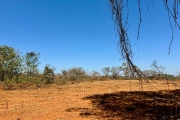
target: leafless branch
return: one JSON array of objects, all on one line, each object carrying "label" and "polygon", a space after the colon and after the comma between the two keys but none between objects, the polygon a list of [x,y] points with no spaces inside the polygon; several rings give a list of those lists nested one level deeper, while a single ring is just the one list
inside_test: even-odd
[{"label": "leafless branch", "polygon": [[138,7],[139,15],[139,19],[138,32],[137,39],[139,39],[140,28],[141,26],[142,20],[141,9],[141,5],[140,0],[138,0]]},{"label": "leafless branch", "polygon": [[[129,7],[128,0],[109,0],[110,5],[112,13],[112,18],[115,24],[115,28],[119,37],[119,40],[117,44],[118,48],[118,50],[123,60],[125,60],[133,76],[137,76],[140,78],[147,78],[141,71],[139,68],[138,70],[136,66],[133,62],[133,52],[131,48],[130,40],[128,36],[128,31],[129,23],[128,25]],[[172,34],[172,38],[169,47],[169,53],[167,54],[170,54],[170,50],[174,37],[174,28],[172,25],[171,16],[174,21],[176,27],[177,25],[180,30],[180,27],[177,21],[178,11],[178,5],[180,4],[180,0],[173,0],[173,5],[174,6],[170,7],[169,2],[171,0],[164,0],[165,6],[168,12],[169,21],[171,28]],[[141,0],[137,0],[138,4],[139,20],[138,31],[137,40],[139,37],[140,33],[140,29],[142,21],[142,17],[141,12],[142,12],[141,7]],[[149,5],[155,0],[151,0],[148,4],[146,0],[147,6],[147,11],[149,14]],[[123,14],[127,13],[126,16]]]},{"label": "leafless branch", "polygon": [[168,16],[169,21],[172,33],[172,37],[170,42],[168,54],[169,56],[171,47],[174,37],[174,30],[172,25],[171,18],[171,16],[174,21],[175,27],[177,26],[179,30],[180,28],[180,26],[178,22],[177,23],[178,16],[177,18],[178,14],[178,5],[180,4],[180,0],[173,0],[172,4],[169,3],[169,0],[164,0],[164,3],[167,10]]},{"label": "leafless branch", "polygon": [[153,18],[151,16],[149,11],[149,7],[152,2],[154,2],[154,0],[151,0],[148,4],[147,0],[146,1],[147,5],[146,14],[146,16],[148,12],[148,14],[153,21]]}]

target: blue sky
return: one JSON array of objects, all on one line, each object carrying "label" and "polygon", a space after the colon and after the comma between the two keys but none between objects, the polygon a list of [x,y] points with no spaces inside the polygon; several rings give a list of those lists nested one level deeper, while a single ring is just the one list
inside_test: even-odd
[{"label": "blue sky", "polygon": [[[87,71],[96,70],[100,72],[102,68],[107,67],[118,66],[122,64],[121,57],[117,50],[116,44],[118,39],[114,29],[114,24],[111,18],[110,8],[107,0],[0,0],[0,45],[6,45],[11,46],[18,50],[23,54],[33,51],[40,53],[40,61],[41,63],[39,67],[41,71],[46,64],[50,64],[56,68],[56,72],[61,72],[62,69],[68,69],[72,67],[82,67]],[[138,65],[143,70],[151,69],[150,66],[155,59],[159,65],[166,66],[165,73],[173,74],[176,75],[180,70],[180,51],[179,47],[180,43],[180,31],[177,29],[174,30],[175,34],[174,40],[171,49],[170,55],[168,55],[168,49],[171,38],[171,32],[166,11],[162,1],[159,0],[154,2],[154,6],[150,5],[149,9],[150,15],[146,14],[146,1],[142,2],[142,16],[143,20],[140,31],[140,37],[137,41],[138,14],[137,1],[129,1],[130,14],[129,12],[129,35],[134,53],[134,63]]]}]

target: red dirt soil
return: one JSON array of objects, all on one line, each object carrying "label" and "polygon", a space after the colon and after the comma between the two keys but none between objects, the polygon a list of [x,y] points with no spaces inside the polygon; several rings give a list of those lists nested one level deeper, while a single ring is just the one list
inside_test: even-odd
[{"label": "red dirt soil", "polygon": [[[129,96],[133,96],[128,101],[135,99],[134,95],[133,91],[142,91],[140,86],[139,81],[133,80],[129,81],[121,80],[111,80],[109,81],[102,81],[84,82],[72,84],[61,86],[56,85],[52,85],[48,87],[32,89],[22,90],[0,90],[0,120],[102,120],[107,119],[111,120],[118,119],[118,120],[123,119],[123,114],[126,114],[125,110],[131,111],[129,113],[133,112],[132,108],[125,107],[126,109],[122,108],[117,108],[120,107],[116,104],[117,100],[120,106],[121,105],[127,105],[124,100],[119,102],[118,100],[125,99],[125,97],[123,98],[120,91],[124,91],[127,96],[128,96],[125,91],[129,92],[133,94],[129,94]],[[148,83],[143,82],[143,91],[151,91],[168,90],[167,81],[156,81]],[[175,82],[170,82],[169,86],[169,90],[179,89],[180,81],[173,81]],[[124,117],[127,119],[137,119],[130,115]],[[147,119],[151,119],[150,112],[149,115],[145,115],[142,119],[146,118]],[[112,113],[117,113],[117,116],[112,115]],[[147,104],[143,104],[142,109],[145,105],[147,108]],[[151,97],[147,97],[150,101]],[[108,102],[104,101],[102,100],[107,100]],[[112,104],[107,107],[110,103]],[[151,93],[154,95],[156,93]],[[152,98],[154,100],[153,95]],[[119,109],[123,110],[119,111]],[[157,110],[157,104],[156,107]],[[119,114],[122,113],[122,115]]]}]

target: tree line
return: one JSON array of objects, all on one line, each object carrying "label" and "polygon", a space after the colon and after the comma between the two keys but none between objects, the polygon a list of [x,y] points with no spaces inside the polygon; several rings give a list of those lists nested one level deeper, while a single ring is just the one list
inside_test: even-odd
[{"label": "tree line", "polygon": [[[54,73],[56,67],[52,67],[49,63],[44,68],[42,73],[38,68],[40,61],[39,62],[40,53],[37,53],[33,51],[31,52],[26,52],[26,54],[25,55],[21,55],[21,53],[12,47],[4,45],[1,46],[0,47],[0,81],[5,83],[7,84],[11,82],[15,83],[26,82],[40,83],[49,84],[56,82],[58,82],[63,83],[68,81],[89,80],[95,80],[100,79],[98,80],[112,79],[116,80],[117,79],[136,79],[136,76],[132,75],[130,70],[131,70],[126,63],[122,63],[122,65],[120,66],[108,67],[101,68],[102,74],[101,73],[97,71],[87,72],[81,67],[73,67],[67,70],[66,69],[62,70],[61,69],[61,73]],[[152,65],[151,66],[152,70],[144,70],[143,73],[145,75],[150,79],[163,79],[166,77],[173,79],[175,79],[176,78],[172,75],[164,74],[165,67],[161,66],[158,65],[156,61],[153,61]],[[140,69],[137,67],[136,65],[137,69]]]}]

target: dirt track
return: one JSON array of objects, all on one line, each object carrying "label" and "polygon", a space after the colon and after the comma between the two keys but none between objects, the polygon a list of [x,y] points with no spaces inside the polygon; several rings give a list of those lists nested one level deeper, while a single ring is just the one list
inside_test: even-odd
[{"label": "dirt track", "polygon": [[[132,92],[135,91],[139,91],[140,87],[138,81],[118,81],[112,80],[110,81],[103,81],[85,82],[73,84],[62,86],[52,85],[47,88],[41,88],[25,90],[13,90],[9,91],[5,90],[0,90],[0,120],[82,120],[101,120],[108,119],[112,118],[112,120],[116,119],[138,119],[136,118],[134,117],[143,116],[138,118],[139,119],[156,119],[157,117],[152,118],[151,111],[140,111],[135,115],[131,115],[134,114],[134,110],[138,111],[142,108],[148,107],[151,106],[152,110],[156,109],[164,109],[162,105],[157,106],[152,103],[148,104],[143,103],[145,102],[156,100],[157,99],[153,97],[156,96],[158,101],[158,95],[154,92]],[[143,83],[143,91],[150,91],[167,90],[168,88],[166,81],[156,81],[156,83],[146,84],[148,83]],[[138,103],[138,108],[132,106],[133,102],[131,105],[132,107],[128,108],[129,101],[138,98],[136,97],[143,99],[148,98],[140,102],[144,104],[142,105],[138,101],[133,101]],[[174,110],[173,106],[177,106],[175,107],[178,108],[180,107],[179,101],[177,101],[179,97],[177,92],[173,95],[176,96],[176,102],[168,105]],[[169,88],[170,90],[179,89],[179,87],[174,85],[175,84],[170,84]],[[161,92],[161,96],[159,96],[160,101],[165,99],[164,94],[169,91]],[[176,109],[176,114],[177,116],[180,112]],[[175,81],[176,84],[180,85],[180,82]],[[119,92],[123,90],[125,92]],[[126,107],[124,110],[124,105]],[[128,114],[125,113],[128,111]],[[147,114],[148,115],[142,115]]]}]

